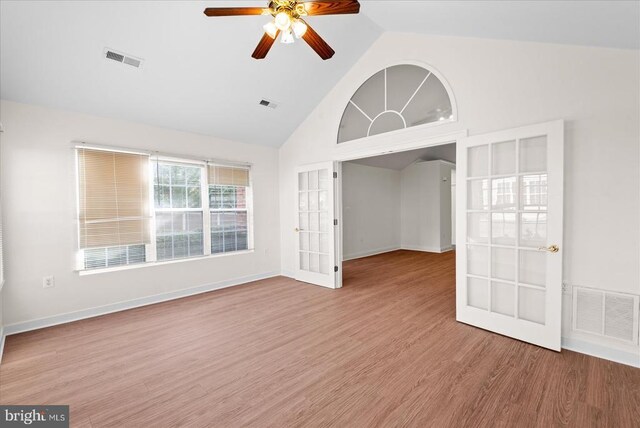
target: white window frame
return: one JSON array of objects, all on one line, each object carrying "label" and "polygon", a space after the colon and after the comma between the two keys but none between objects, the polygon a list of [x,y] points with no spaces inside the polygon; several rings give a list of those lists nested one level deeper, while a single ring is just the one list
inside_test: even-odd
[{"label": "white window frame", "polygon": [[[145,262],[110,267],[89,269],[85,268],[85,249],[77,248],[75,259],[75,270],[81,276],[175,263],[179,263],[206,258],[214,258],[245,254],[254,252],[253,227],[254,223],[253,208],[253,186],[251,165],[247,163],[199,160],[170,155],[162,155],[146,152],[150,154],[149,163],[149,204],[151,213],[150,224],[150,243],[145,245]],[[226,209],[226,211],[238,211],[247,210],[247,249],[227,252],[211,253],[211,212],[209,194],[209,182],[208,177],[209,165],[214,165],[247,168],[249,172],[249,185],[246,189],[246,209]],[[203,255],[193,256],[175,259],[157,260],[156,212],[190,212],[203,212]],[[155,208],[154,162],[170,163],[188,166],[193,165],[201,168],[201,184],[200,182],[202,208]],[[76,170],[74,183],[77,198],[79,186],[77,166],[77,149],[90,147],[88,146],[73,145]],[[101,150],[132,153],[144,153],[144,152],[100,146],[96,148]],[[79,214],[79,208],[77,207],[76,222]],[[214,212],[221,212],[225,209],[221,209]]]},{"label": "white window frame", "polygon": [[[246,208],[242,209],[234,208],[228,208],[212,209],[210,206],[209,192],[208,175],[207,178],[207,187],[206,191],[208,211],[209,235],[208,234],[209,250],[211,255],[211,234],[212,232],[210,227],[211,215],[214,212],[218,213],[227,212],[232,212],[245,211],[247,216],[247,250],[239,250],[227,252],[212,253],[215,255],[232,254],[244,251],[253,251],[253,191],[252,172],[250,167],[247,167],[249,175],[249,185],[245,191],[245,204]],[[222,163],[211,162],[207,165],[214,166],[230,166]]]},{"label": "white window frame", "polygon": [[[210,233],[208,237],[206,231],[210,229],[210,216],[206,216],[209,209],[208,192],[208,173],[207,162],[182,159],[171,157],[158,156],[150,158],[149,166],[150,170],[150,195],[152,211],[151,232],[151,247],[147,253],[148,259],[146,263],[153,262],[158,262],[157,257],[156,213],[175,212],[202,212],[203,218],[203,255],[193,256],[174,259],[161,260],[160,262],[171,261],[187,260],[211,255],[210,246]],[[154,172],[154,162],[188,166],[196,166],[200,168],[200,178],[201,204],[201,208],[156,208],[154,196],[155,195]],[[207,199],[206,206],[204,199],[206,194]]]}]

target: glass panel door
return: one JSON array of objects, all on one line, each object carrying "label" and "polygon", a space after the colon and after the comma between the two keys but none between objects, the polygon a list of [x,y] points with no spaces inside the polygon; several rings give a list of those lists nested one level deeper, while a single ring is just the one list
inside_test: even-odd
[{"label": "glass panel door", "polygon": [[458,143],[458,170],[460,181],[458,227],[457,317],[460,321],[556,350],[560,349],[562,258],[558,253],[562,243],[562,183],[563,123],[558,121],[484,135],[466,138]]},{"label": "glass panel door", "polygon": [[334,233],[334,166],[332,162],[299,167],[297,173],[297,207],[296,211],[297,225],[295,229],[298,259],[295,279],[332,288],[336,288],[336,282],[334,268],[335,264]]}]

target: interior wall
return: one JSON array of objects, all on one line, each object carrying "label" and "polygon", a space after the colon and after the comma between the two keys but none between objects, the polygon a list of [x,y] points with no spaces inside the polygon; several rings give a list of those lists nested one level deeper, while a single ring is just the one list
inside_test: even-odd
[{"label": "interior wall", "polygon": [[[115,120],[10,102],[2,101],[0,105],[0,120],[4,127],[2,146],[2,193],[4,206],[5,244],[5,261],[4,314],[5,326],[196,287],[233,281],[249,280],[278,274],[280,269],[278,183],[278,156],[277,149],[228,141],[210,137]],[[76,246],[74,238],[76,199],[72,141],[158,151],[173,154],[251,162],[254,190],[254,231],[255,251],[247,254],[227,255],[83,276],[73,271]],[[55,275],[55,287],[42,289],[42,276]]]},{"label": "interior wall", "polygon": [[[431,66],[446,78],[455,96],[458,112],[458,122],[437,125],[432,128],[433,135],[466,130],[472,135],[558,119],[565,119],[565,208],[563,258],[565,281],[569,286],[565,299],[565,312],[571,308],[570,286],[577,285],[640,295],[640,58],[639,51],[511,41],[464,38],[388,32],[382,35],[283,145],[280,151],[281,235],[283,272],[293,272],[295,257],[294,235],[295,185],[292,172],[297,165],[333,159],[340,118],[351,96],[364,81],[383,68],[397,63],[418,62]],[[564,336],[572,335],[570,322],[564,321]],[[597,337],[590,337],[593,342],[601,342]]]},{"label": "interior wall", "polygon": [[450,178],[453,165],[447,162],[436,160],[432,161],[417,162],[403,169],[401,173],[401,248],[422,251],[437,252],[443,252],[451,249],[451,193]]},{"label": "interior wall", "polygon": [[347,260],[383,252],[395,250],[400,248],[400,171],[345,162],[342,166],[343,236],[343,259]]}]

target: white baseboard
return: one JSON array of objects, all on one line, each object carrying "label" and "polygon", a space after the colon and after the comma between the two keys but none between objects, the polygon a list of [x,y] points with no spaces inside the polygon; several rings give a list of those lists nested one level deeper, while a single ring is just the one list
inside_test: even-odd
[{"label": "white baseboard", "polygon": [[290,278],[295,279],[295,273],[296,272],[284,269],[283,269],[281,273],[281,277],[282,276]]},{"label": "white baseboard", "polygon": [[347,255],[345,254],[343,257],[343,261],[352,260],[371,256],[385,253],[399,250],[402,248],[399,246],[389,246],[391,247],[386,247],[370,250],[354,253]]},{"label": "white baseboard", "polygon": [[107,305],[83,310],[39,319],[11,324],[4,326],[4,336],[48,327],[117,312],[172,300],[217,290],[240,285],[259,280],[280,276],[280,272],[272,272],[268,273],[252,275],[231,280],[223,281],[151,296],[131,300]]},{"label": "white baseboard", "polygon": [[417,251],[437,253],[442,253],[454,250],[454,246],[442,247],[432,247],[418,246],[406,245],[402,245],[401,249],[406,250]]},{"label": "white baseboard", "polygon": [[628,352],[605,346],[577,339],[562,337],[562,348],[584,354],[608,360],[627,365],[640,368],[640,350],[636,353]]}]

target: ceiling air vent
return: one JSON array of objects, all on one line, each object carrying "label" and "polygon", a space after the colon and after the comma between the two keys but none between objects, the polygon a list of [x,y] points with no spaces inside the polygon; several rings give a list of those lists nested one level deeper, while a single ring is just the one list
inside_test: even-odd
[{"label": "ceiling air vent", "polygon": [[105,54],[105,58],[111,60],[115,61],[132,66],[139,69],[142,63],[142,60],[120,52],[117,52],[111,49],[105,49],[104,54]]},{"label": "ceiling air vent", "polygon": [[276,109],[278,105],[274,102],[266,99],[262,99],[259,103],[261,106],[268,107],[272,109]]}]

